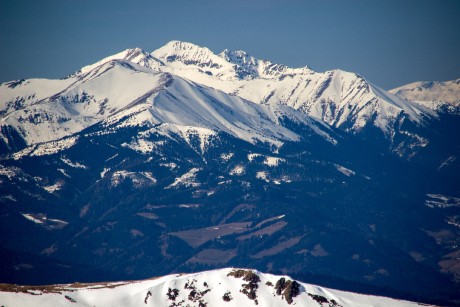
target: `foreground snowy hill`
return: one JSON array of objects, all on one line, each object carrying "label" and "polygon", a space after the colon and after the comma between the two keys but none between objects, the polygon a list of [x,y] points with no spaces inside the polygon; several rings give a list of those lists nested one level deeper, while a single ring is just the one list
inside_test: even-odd
[{"label": "foreground snowy hill", "polygon": [[227,306],[231,307],[252,306],[264,306],[279,307],[292,305],[306,307],[326,306],[331,307],[400,307],[421,306],[416,303],[382,297],[357,294],[329,289],[309,284],[297,282],[288,276],[279,276],[261,273],[253,270],[237,269],[222,269],[200,273],[190,274],[171,275],[159,278],[141,281],[120,282],[91,284],[78,284],[46,286],[28,286],[0,285],[0,303],[5,306],[13,307],[26,306],[120,306],[131,307],[138,306],[173,307],[184,306],[210,307]]}]

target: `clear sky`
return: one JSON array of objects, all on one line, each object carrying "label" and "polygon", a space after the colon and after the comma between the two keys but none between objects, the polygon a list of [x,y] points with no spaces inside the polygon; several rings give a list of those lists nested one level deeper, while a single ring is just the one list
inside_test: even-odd
[{"label": "clear sky", "polygon": [[460,0],[208,0],[124,0],[0,0],[0,82],[32,77],[57,78],[64,76],[100,59],[128,48],[140,47],[147,51],[152,51],[172,40],[182,40],[205,46],[218,53],[225,49],[244,50],[256,57],[266,59],[293,67],[308,66],[317,71],[323,71],[338,68],[359,73],[370,81],[386,89],[416,81],[449,80],[460,78]]}]

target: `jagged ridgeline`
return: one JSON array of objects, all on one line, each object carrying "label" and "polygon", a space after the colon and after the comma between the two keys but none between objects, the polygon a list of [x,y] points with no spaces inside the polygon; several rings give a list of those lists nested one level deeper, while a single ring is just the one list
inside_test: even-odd
[{"label": "jagged ridgeline", "polygon": [[[141,279],[178,272],[188,272],[227,267],[249,267],[267,272],[289,274],[297,279],[349,290],[445,304],[458,298],[460,225],[459,130],[458,81],[413,84],[387,92],[358,74],[337,70],[317,73],[308,67],[292,68],[256,58],[243,51],[224,51],[218,54],[190,43],[174,41],[151,53],[138,49],[129,49],[87,66],[59,80],[35,79],[13,81],[0,84],[0,281],[9,283],[46,284]],[[287,280],[273,282],[273,292],[287,303],[297,291],[297,284]],[[255,296],[260,283],[238,278],[249,296]],[[218,295],[230,301],[236,294],[224,292]]]}]

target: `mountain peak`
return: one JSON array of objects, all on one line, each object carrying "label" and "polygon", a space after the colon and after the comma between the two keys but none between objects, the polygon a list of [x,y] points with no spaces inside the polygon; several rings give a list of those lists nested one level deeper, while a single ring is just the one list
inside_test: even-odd
[{"label": "mountain peak", "polygon": [[177,50],[186,49],[206,49],[210,50],[208,48],[199,46],[193,43],[182,41],[177,40],[173,40],[167,43],[162,47],[159,49],[165,48],[169,48]]},{"label": "mountain peak", "polygon": [[151,56],[149,53],[138,47],[134,48],[131,48],[105,58],[93,64],[85,66],[76,73],[86,73],[90,71],[99,66],[114,60],[123,60],[127,61],[146,67],[156,70],[160,66],[165,65],[160,61]]},{"label": "mountain peak", "polygon": [[165,62],[172,63],[181,63],[187,65],[196,65],[202,67],[218,68],[222,67],[226,63],[209,49],[205,47],[201,47],[197,45],[191,43],[178,41],[171,41],[162,47],[156,50],[151,53],[152,56]]},{"label": "mountain peak", "polygon": [[243,66],[252,65],[254,66],[257,65],[259,60],[250,55],[246,52],[242,50],[232,51],[226,49],[218,55],[220,56],[220,57],[231,63],[232,63]]},{"label": "mountain peak", "polygon": [[192,68],[196,68],[202,73],[216,77],[222,80],[248,80],[261,78],[266,79],[272,79],[280,77],[285,74],[301,74],[310,73],[311,71],[308,67],[300,68],[290,68],[284,65],[273,63],[267,60],[262,60],[255,57],[242,50],[235,51],[227,49],[218,54],[205,47],[201,47],[192,43],[177,41],[171,41],[162,47],[152,52],[152,56],[168,64],[166,65],[174,70],[186,69],[188,74]]},{"label": "mountain peak", "polygon": [[432,102],[430,107],[435,108],[437,104],[434,102],[443,102],[455,106],[460,106],[460,79],[449,81],[437,81],[415,82],[390,90],[389,92],[407,100],[419,102]]}]

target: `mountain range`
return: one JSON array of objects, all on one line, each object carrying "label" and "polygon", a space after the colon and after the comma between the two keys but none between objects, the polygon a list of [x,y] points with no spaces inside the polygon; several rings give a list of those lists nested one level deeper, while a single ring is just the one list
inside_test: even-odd
[{"label": "mountain range", "polygon": [[459,301],[460,185],[460,137],[459,81],[414,83],[387,92],[358,74],[337,70],[317,73],[308,67],[294,68],[258,59],[242,51],[225,50],[219,54],[190,43],[173,41],[151,53],[135,48],[113,55],[58,80],[36,79],[10,81],[0,85],[0,234],[2,267],[1,282],[34,284],[132,279],[231,266],[248,267],[277,274],[289,274],[299,280],[347,290],[446,304]]}]

